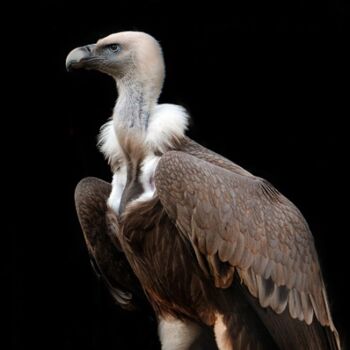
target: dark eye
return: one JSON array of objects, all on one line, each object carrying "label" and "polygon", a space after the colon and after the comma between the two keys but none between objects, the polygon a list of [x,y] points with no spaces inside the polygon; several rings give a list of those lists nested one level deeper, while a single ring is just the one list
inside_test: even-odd
[{"label": "dark eye", "polygon": [[120,48],[119,44],[113,43],[114,44],[107,45],[107,48],[114,52],[118,52],[120,49]]}]

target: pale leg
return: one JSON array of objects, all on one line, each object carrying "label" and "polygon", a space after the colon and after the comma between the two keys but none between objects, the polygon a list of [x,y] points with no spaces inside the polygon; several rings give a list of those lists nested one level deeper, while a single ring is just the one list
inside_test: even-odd
[{"label": "pale leg", "polygon": [[216,320],[214,326],[214,332],[217,345],[219,349],[220,350],[232,350],[233,348],[230,340],[228,335],[227,328],[224,322],[223,321],[223,317],[221,314],[217,314]]},{"label": "pale leg", "polygon": [[162,350],[188,350],[195,341],[200,334],[201,330],[200,326],[192,322],[188,321],[181,321],[176,319],[172,317],[167,317],[159,320],[158,332],[162,346]]}]

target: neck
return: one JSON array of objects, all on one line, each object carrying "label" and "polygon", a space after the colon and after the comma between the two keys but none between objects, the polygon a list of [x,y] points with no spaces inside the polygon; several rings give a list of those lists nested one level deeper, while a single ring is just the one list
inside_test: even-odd
[{"label": "neck", "polygon": [[143,133],[147,130],[149,118],[151,112],[157,102],[158,94],[152,93],[152,89],[148,87],[143,83],[139,81],[125,78],[117,81],[117,87],[119,96],[114,109],[113,117],[115,125],[117,131],[130,132],[139,132]]}]

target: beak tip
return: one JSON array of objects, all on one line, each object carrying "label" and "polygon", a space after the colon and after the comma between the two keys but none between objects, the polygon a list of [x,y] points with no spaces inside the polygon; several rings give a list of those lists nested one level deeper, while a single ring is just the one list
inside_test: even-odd
[{"label": "beak tip", "polygon": [[73,70],[75,68],[80,68],[81,64],[79,63],[84,59],[89,56],[89,53],[85,47],[79,47],[77,48],[72,50],[67,56],[65,64],[66,66],[66,70],[69,72]]},{"label": "beak tip", "polygon": [[65,66],[66,67],[66,71],[69,72],[71,72],[73,69],[72,64],[74,63],[72,62],[67,62]]},{"label": "beak tip", "polygon": [[71,72],[71,71],[76,69],[83,68],[89,69],[87,64],[86,66],[86,63],[87,59],[91,57],[92,53],[92,48],[96,45],[94,44],[90,44],[92,45],[88,45],[81,47],[79,47],[74,49],[67,55],[66,62],[66,68],[67,72]]}]

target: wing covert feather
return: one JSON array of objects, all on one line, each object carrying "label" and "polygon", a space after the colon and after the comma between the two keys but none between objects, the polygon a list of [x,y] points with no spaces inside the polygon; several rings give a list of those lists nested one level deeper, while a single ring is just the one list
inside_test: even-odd
[{"label": "wing covert feather", "polygon": [[[181,151],[172,151],[163,155],[156,170],[155,180],[157,193],[167,213],[185,237],[191,241],[198,256],[197,249],[207,260],[211,271],[204,271],[211,275],[217,287],[227,288],[231,283],[236,270],[243,283],[252,295],[258,299],[262,307],[269,307],[278,314],[287,309],[292,318],[296,318],[310,324],[315,316],[323,326],[329,326],[336,333],[330,314],[325,290],[312,235],[306,222],[299,210],[285,197],[266,181],[241,170],[235,164],[231,170],[226,159],[225,168],[216,165],[219,161],[210,162],[210,157],[215,158],[215,154],[205,155],[205,161],[199,152],[195,156]],[[217,263],[229,266],[223,270],[226,274],[221,276]]]},{"label": "wing covert feather", "polygon": [[97,275],[103,279],[114,299],[120,306],[126,309],[133,309],[140,306],[145,307],[149,307],[138,280],[132,270],[121,248],[117,239],[116,232],[118,228],[117,218],[114,212],[107,207],[107,200],[111,190],[111,185],[108,183],[99,179],[90,177],[80,181],[75,190],[75,203],[78,216],[84,236],[92,265]]}]

